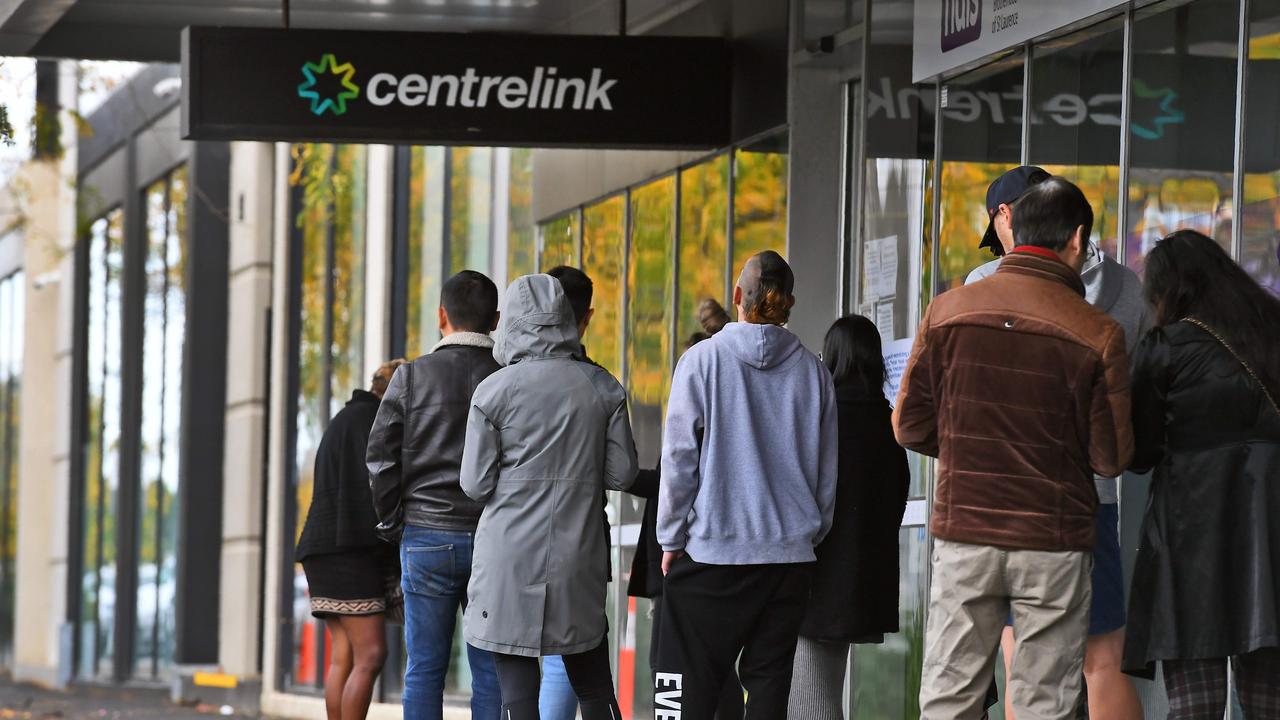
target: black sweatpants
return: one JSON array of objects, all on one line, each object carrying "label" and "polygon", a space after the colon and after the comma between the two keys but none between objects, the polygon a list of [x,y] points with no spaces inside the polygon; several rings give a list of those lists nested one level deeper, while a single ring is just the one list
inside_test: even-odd
[{"label": "black sweatpants", "polygon": [[[610,666],[607,636],[595,649],[578,654],[562,656],[568,679],[578,699],[582,717],[586,720],[619,720],[621,716],[616,700]],[[538,658],[494,653],[502,699],[502,720],[538,720],[541,673]]]},{"label": "black sweatpants", "polygon": [[[720,694],[715,720],[742,720],[744,711],[743,689],[739,680],[735,661],[728,669]],[[649,660],[651,671],[655,671],[659,664],[659,648],[661,639],[662,619],[662,595],[657,595],[652,600],[654,609]]]},{"label": "black sweatpants", "polygon": [[812,563],[796,564],[722,566],[698,563],[686,555],[675,561],[665,579],[658,660],[655,676],[655,720],[712,720],[736,659],[742,686],[747,692],[745,715],[746,720],[776,720],[787,716],[795,647],[808,600]]}]

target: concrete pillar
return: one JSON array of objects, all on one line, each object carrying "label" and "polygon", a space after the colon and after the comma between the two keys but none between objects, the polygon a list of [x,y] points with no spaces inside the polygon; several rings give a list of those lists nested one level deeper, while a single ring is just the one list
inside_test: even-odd
[{"label": "concrete pillar", "polygon": [[262,580],[264,513],[266,478],[267,367],[269,350],[272,274],[273,190],[275,179],[275,151],[271,144],[239,142],[231,145],[228,319],[224,470],[224,505],[222,533],[219,663],[222,672],[253,688],[255,698],[260,681],[260,643],[263,593]]},{"label": "concrete pillar", "polygon": [[[70,626],[66,621],[69,582],[75,581],[67,577],[72,406],[75,279],[76,207],[76,124],[64,113],[62,128],[63,156],[29,163],[18,181],[25,193],[24,263],[27,283],[18,485],[14,679],[54,686],[67,683],[71,667]],[[60,97],[63,108],[74,108],[77,83],[75,63],[59,64]]]}]

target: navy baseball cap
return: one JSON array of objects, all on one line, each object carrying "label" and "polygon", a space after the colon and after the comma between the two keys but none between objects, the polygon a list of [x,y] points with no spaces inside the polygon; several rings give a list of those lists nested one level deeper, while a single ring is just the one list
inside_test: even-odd
[{"label": "navy baseball cap", "polygon": [[1050,174],[1041,168],[1034,166],[1020,166],[1003,174],[990,185],[987,192],[986,203],[989,219],[988,227],[978,248],[990,248],[993,254],[1001,257],[1004,253],[1004,249],[994,228],[993,221],[999,210],[1000,205],[1011,205],[1023,196],[1029,188],[1049,178]]}]

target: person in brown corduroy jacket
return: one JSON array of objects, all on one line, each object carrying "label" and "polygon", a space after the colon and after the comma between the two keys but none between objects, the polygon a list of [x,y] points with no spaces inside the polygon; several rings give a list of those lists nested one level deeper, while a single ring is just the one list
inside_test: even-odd
[{"label": "person in brown corduroy jacket", "polygon": [[940,459],[930,525],[935,541],[931,600],[921,692],[922,719],[979,717],[1005,617],[1011,610],[1019,638],[1009,690],[1015,709],[1032,717],[1069,718],[1079,700],[1088,615],[1097,495],[1092,477],[1121,475],[1133,456],[1125,333],[1116,322],[1086,303],[1080,273],[1094,216],[1080,189],[1062,178],[1052,178],[1030,189],[1018,202],[1013,227],[1017,246],[991,278],[938,296],[926,312],[903,379],[893,418],[897,440],[905,447]]}]

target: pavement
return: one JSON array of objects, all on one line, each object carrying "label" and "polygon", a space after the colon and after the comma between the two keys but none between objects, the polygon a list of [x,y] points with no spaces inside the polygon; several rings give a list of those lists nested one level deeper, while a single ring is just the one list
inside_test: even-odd
[{"label": "pavement", "polygon": [[13,682],[7,678],[0,678],[0,720],[109,720],[130,718],[179,719],[202,719],[226,718],[245,720],[259,717],[232,713],[222,715],[222,708],[206,705],[186,707],[173,704],[166,690],[89,686],[76,686],[62,692]]}]

